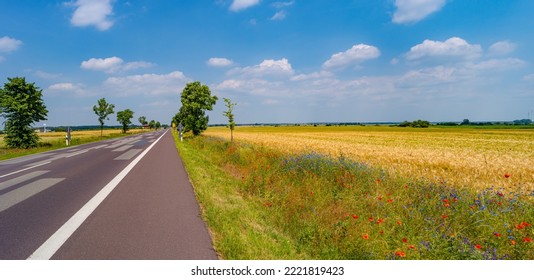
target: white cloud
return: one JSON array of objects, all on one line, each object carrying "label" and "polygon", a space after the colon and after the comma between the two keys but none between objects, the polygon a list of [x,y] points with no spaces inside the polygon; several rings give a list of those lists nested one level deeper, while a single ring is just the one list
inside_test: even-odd
[{"label": "white cloud", "polygon": [[59,73],[51,73],[39,70],[35,71],[34,74],[40,78],[48,80],[51,80],[59,78],[63,75]]},{"label": "white cloud", "polygon": [[524,82],[525,81],[534,81],[534,73],[526,75],[523,77]]},{"label": "white cloud", "polygon": [[115,56],[107,58],[92,58],[86,61],[83,61],[80,66],[82,69],[99,71],[103,71],[107,73],[112,73],[124,71],[135,70],[135,69],[152,67],[153,65],[152,63],[141,61],[136,61],[132,62],[124,63],[124,60],[118,57]]},{"label": "white cloud", "polygon": [[114,22],[109,18],[113,13],[112,0],[79,0],[72,4],[76,7],[76,8],[71,18],[71,24],[75,26],[83,27],[88,26],[94,26],[98,29],[103,31],[107,30],[113,26]]},{"label": "white cloud", "polygon": [[242,68],[237,68],[230,71],[229,74],[241,74],[245,76],[260,77],[266,76],[277,77],[293,75],[294,71],[290,63],[286,58],[283,58],[279,60],[268,59],[263,61],[258,65],[251,66]]},{"label": "white cloud", "polygon": [[213,57],[215,58],[211,58],[207,61],[207,65],[215,67],[224,67],[231,66],[233,63],[233,61],[226,58],[221,58]]},{"label": "white cloud", "polygon": [[395,0],[395,5],[397,9],[394,14],[392,21],[399,24],[410,23],[414,23],[419,21],[423,19],[431,14],[440,10],[445,4],[447,0]]},{"label": "white cloud", "polygon": [[275,2],[270,5],[275,8],[280,9],[293,5],[295,1],[289,1],[285,2]]},{"label": "white cloud", "polygon": [[8,53],[16,50],[22,45],[22,41],[5,36],[0,38],[0,52]]},{"label": "white cloud", "polygon": [[180,94],[187,82],[192,80],[179,71],[175,71],[170,73],[161,75],[155,74],[132,75],[123,77],[111,77],[105,80],[104,86],[108,87],[109,91],[113,92],[118,95],[130,96],[131,95],[163,95]]},{"label": "white cloud", "polygon": [[493,44],[489,47],[489,54],[492,55],[505,55],[510,53],[514,51],[516,47],[516,45],[515,44],[508,41],[500,41]]},{"label": "white cloud", "polygon": [[322,70],[324,71],[309,73],[311,74],[301,74],[291,77],[291,81],[304,81],[314,79],[319,79],[333,76],[333,73],[328,71],[326,71]]},{"label": "white cloud", "polygon": [[58,83],[50,85],[47,89],[47,92],[58,93],[62,92],[71,93],[78,96],[84,96],[88,95],[88,93],[85,88],[86,87],[82,84],[64,83]]},{"label": "white cloud", "polygon": [[453,37],[443,42],[441,41],[424,40],[424,42],[413,47],[410,50],[406,55],[407,60],[415,60],[427,57],[460,57],[468,59],[476,58],[480,56],[482,52],[482,49],[480,45],[472,45],[467,42],[461,38],[457,37]]},{"label": "white cloud", "polygon": [[230,7],[230,10],[235,12],[246,9],[255,5],[259,4],[260,0],[233,0],[233,1]]},{"label": "white cloud", "polygon": [[522,60],[515,58],[507,58],[505,59],[493,59],[482,61],[478,63],[469,64],[468,67],[469,69],[478,70],[508,70],[522,67],[523,66],[527,63]]},{"label": "white cloud", "polygon": [[373,46],[363,44],[359,44],[352,47],[352,48],[344,52],[340,52],[332,55],[330,59],[323,63],[323,68],[333,68],[342,67],[363,62],[363,61],[379,57],[380,53],[379,49]]},{"label": "white cloud", "polygon": [[274,20],[280,20],[280,21],[286,18],[287,14],[288,13],[284,10],[282,10],[277,12],[269,19]]}]

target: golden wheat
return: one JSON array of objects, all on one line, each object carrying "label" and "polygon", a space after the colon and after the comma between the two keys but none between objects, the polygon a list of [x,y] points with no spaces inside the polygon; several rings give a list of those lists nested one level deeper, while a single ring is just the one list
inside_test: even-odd
[{"label": "golden wheat", "polygon": [[[491,187],[500,188],[510,191],[532,192],[534,188],[534,130],[508,129],[437,128],[420,129],[389,127],[237,127],[233,135],[238,140],[266,146],[293,153],[299,153],[313,151],[336,157],[342,155],[358,161],[381,167],[392,173],[419,179],[423,178],[440,184],[444,183],[458,187],[473,187],[477,189],[483,189]],[[231,133],[226,128],[211,128],[206,131],[206,135],[229,138]],[[504,178],[506,173],[510,174],[510,178]]]}]

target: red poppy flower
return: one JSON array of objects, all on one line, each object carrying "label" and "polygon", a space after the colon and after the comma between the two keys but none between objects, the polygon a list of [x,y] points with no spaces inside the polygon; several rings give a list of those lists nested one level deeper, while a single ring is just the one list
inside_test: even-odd
[{"label": "red poppy flower", "polygon": [[359,216],[355,214],[351,216],[354,218],[352,219],[358,219],[359,217]]},{"label": "red poppy flower", "polygon": [[501,233],[495,232],[492,234],[495,235],[496,237],[500,237],[503,235]]},{"label": "red poppy flower", "polygon": [[523,240],[525,243],[529,243],[532,242],[532,239],[528,237],[524,237],[526,238],[523,238]]},{"label": "red poppy flower", "polygon": [[523,227],[527,227],[531,225],[530,224],[526,222],[521,222],[521,224]]},{"label": "red poppy flower", "polygon": [[444,207],[448,207],[446,208],[450,207],[450,204],[449,203],[445,203],[444,206]]},{"label": "red poppy flower", "polygon": [[408,242],[407,238],[403,238],[402,241],[403,243],[407,243]]},{"label": "red poppy flower", "polygon": [[383,223],[384,221],[384,219],[381,219],[379,218],[376,223],[379,224]]},{"label": "red poppy flower", "polygon": [[371,222],[373,222],[375,220],[371,217],[370,217],[367,219]]},{"label": "red poppy flower", "polygon": [[407,246],[409,247],[407,248],[413,249],[411,250],[416,250],[416,246],[411,244]]},{"label": "red poppy flower", "polygon": [[392,203],[394,201],[392,199],[388,199],[387,201],[388,203]]},{"label": "red poppy flower", "polygon": [[503,197],[504,195],[502,192],[498,191],[497,194],[498,196]]},{"label": "red poppy flower", "polygon": [[408,187],[408,185],[404,185],[404,188],[407,189]]},{"label": "red poppy flower", "polygon": [[505,178],[509,178],[511,175],[509,173],[505,173],[504,176]]},{"label": "red poppy flower", "polygon": [[521,224],[518,224],[514,226],[516,227],[514,228],[518,229],[522,229],[525,227]]},{"label": "red poppy flower", "polygon": [[453,202],[457,202],[459,200],[457,198],[453,198]]},{"label": "red poppy flower", "polygon": [[363,234],[362,237],[363,239],[368,240],[369,239],[369,235],[367,234]]},{"label": "red poppy flower", "polygon": [[398,220],[396,223],[399,225],[402,225],[402,221]]},{"label": "red poppy flower", "polygon": [[377,198],[378,200],[382,200],[382,196],[378,196]]},{"label": "red poppy flower", "polygon": [[405,253],[401,251],[397,251],[396,253],[395,251],[395,255],[402,258],[406,257],[406,254]]},{"label": "red poppy flower", "polygon": [[449,199],[443,199],[444,204],[445,203],[449,203]]},{"label": "red poppy flower", "polygon": [[440,217],[442,217],[444,219],[448,218],[448,215],[444,214]]},{"label": "red poppy flower", "polygon": [[516,243],[516,241],[515,240],[511,240],[511,245],[515,245]]},{"label": "red poppy flower", "polygon": [[380,229],[379,234],[383,235],[385,233],[383,232],[385,231],[381,230]]},{"label": "red poppy flower", "polygon": [[476,244],[475,247],[477,250],[481,250],[482,248],[483,247],[479,244]]}]

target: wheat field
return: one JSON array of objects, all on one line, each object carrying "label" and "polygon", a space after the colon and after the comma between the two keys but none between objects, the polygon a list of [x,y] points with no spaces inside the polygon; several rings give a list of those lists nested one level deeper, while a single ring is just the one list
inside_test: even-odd
[{"label": "wheat field", "polygon": [[[315,152],[336,157],[343,156],[384,169],[391,173],[416,179],[421,179],[460,188],[465,187],[481,190],[489,188],[497,188],[509,192],[531,193],[534,189],[534,130],[526,129],[451,128],[435,127],[423,129],[380,126],[349,126],[345,127],[323,126],[283,126],[279,127],[237,127],[234,132],[234,139],[273,148],[290,153]],[[206,135],[230,139],[230,130],[223,127],[213,127],[206,131]]]}]

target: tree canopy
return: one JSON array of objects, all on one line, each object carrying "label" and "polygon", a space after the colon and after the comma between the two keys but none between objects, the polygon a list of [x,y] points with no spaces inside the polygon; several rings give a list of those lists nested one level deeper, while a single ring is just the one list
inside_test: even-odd
[{"label": "tree canopy", "polygon": [[117,120],[122,126],[122,132],[125,133],[126,133],[129,128],[129,127],[131,124],[132,123],[131,120],[133,117],[134,113],[133,111],[129,109],[125,109],[125,110],[117,112]]},{"label": "tree canopy", "polygon": [[104,120],[109,120],[109,115],[114,113],[114,109],[115,105],[111,104],[108,104],[105,99],[106,98],[102,98],[97,101],[98,103],[97,105],[93,106],[94,113],[98,116],[98,120],[100,124],[101,132],[101,137],[104,124]]},{"label": "tree canopy", "polygon": [[32,126],[33,123],[43,120],[46,120],[48,111],[42,98],[42,90],[33,83],[27,83],[24,77],[17,77],[13,78],[8,78],[9,82],[4,84],[4,89],[0,88],[0,114],[5,120],[5,127],[6,137],[3,139],[8,147],[17,148],[29,148],[37,146],[39,138]]},{"label": "tree canopy", "polygon": [[174,120],[176,124],[181,123],[184,125],[184,132],[192,131],[194,136],[200,135],[202,131],[206,130],[209,120],[209,116],[205,115],[207,110],[211,111],[213,107],[218,99],[217,96],[212,96],[209,87],[200,83],[197,80],[196,82],[188,83],[181,93],[181,100],[182,106],[179,112],[175,117]]},{"label": "tree canopy", "polygon": [[238,104],[234,103],[232,103],[230,99],[226,98],[223,98],[226,108],[227,106],[227,111],[224,111],[223,114],[225,116],[228,118],[228,123],[227,127],[230,128],[231,132],[231,141],[233,141],[233,131],[236,125],[234,120],[233,107]]}]

